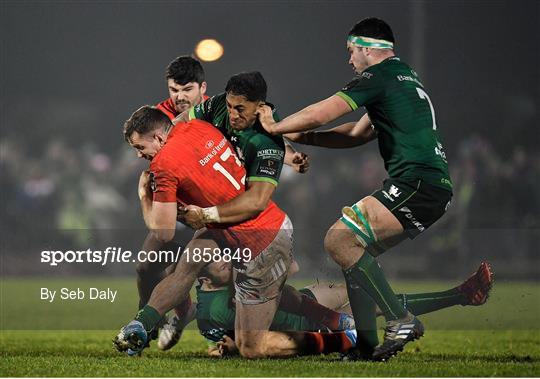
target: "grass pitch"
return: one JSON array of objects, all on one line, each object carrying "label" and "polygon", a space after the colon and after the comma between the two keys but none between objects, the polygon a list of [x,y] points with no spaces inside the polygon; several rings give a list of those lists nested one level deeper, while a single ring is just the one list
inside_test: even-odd
[{"label": "grass pitch", "polygon": [[[325,377],[360,376],[540,376],[540,284],[497,283],[490,300],[482,307],[455,307],[421,317],[426,326],[426,337],[407,346],[405,351],[387,363],[355,362],[340,362],[338,355],[303,357],[291,359],[247,361],[239,358],[212,359],[205,356],[206,343],[196,330],[187,330],[178,346],[167,352],[161,352],[153,345],[142,357],[130,358],[113,351],[111,341],[119,326],[131,318],[136,301],[133,280],[99,280],[100,286],[107,285],[118,289],[119,293],[116,303],[81,301],[47,303],[39,299],[39,286],[81,288],[96,284],[97,280],[66,280],[48,281],[14,279],[1,281],[0,376],[194,376],[199,377],[230,376],[320,376]],[[402,291],[440,290],[451,286],[446,283],[403,283],[395,288]],[[62,325],[63,330],[49,330],[56,325]],[[102,330],[106,324],[110,330]]]}]

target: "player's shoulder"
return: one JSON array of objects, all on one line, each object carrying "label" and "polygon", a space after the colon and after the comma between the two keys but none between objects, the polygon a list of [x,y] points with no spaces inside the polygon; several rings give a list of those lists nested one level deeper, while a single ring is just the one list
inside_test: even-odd
[{"label": "player's shoulder", "polygon": [[370,66],[360,73],[356,75],[353,79],[342,88],[342,91],[348,91],[358,87],[375,86],[381,82],[382,76],[379,70],[376,66]]},{"label": "player's shoulder", "polygon": [[193,119],[187,122],[186,122],[184,126],[186,130],[192,131],[211,130],[215,130],[214,126],[210,123],[204,120],[200,119]]},{"label": "player's shoulder", "polygon": [[168,98],[157,104],[156,105],[155,107],[159,110],[166,114],[171,120],[175,118],[178,114],[178,112],[175,107],[173,100],[170,98]]},{"label": "player's shoulder", "polygon": [[159,152],[155,155],[150,164],[150,171],[155,173],[166,172],[171,172],[175,170],[177,165],[176,163],[177,161],[172,154],[172,150],[165,145]]},{"label": "player's shoulder", "polygon": [[207,110],[208,111],[212,111],[210,110],[215,109],[226,106],[226,94],[224,91],[223,93],[217,94],[207,99],[207,100],[200,104],[200,106],[204,106]]},{"label": "player's shoulder", "polygon": [[222,289],[215,291],[210,291],[206,292],[205,301],[209,310],[210,314],[212,318],[217,319],[225,320],[229,316],[228,312],[230,303],[230,289]]}]

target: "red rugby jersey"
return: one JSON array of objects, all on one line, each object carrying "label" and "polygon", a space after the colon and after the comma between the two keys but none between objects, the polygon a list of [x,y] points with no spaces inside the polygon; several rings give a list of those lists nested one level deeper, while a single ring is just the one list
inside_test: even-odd
[{"label": "red rugby jersey", "polygon": [[[171,98],[169,96],[169,98],[157,104],[156,107],[158,109],[167,115],[168,118],[172,120],[179,114],[175,107],[175,105]],[[203,96],[203,101],[206,101],[209,97],[206,95]]]},{"label": "red rugby jersey", "polygon": [[[153,174],[153,200],[160,202],[176,202],[185,205],[193,204],[203,208],[221,204],[234,198],[245,191],[245,170],[234,152],[234,148],[217,128],[202,120],[194,120],[175,125],[171,131],[165,144],[152,160],[150,170]],[[270,201],[266,209],[255,218],[234,225],[214,224],[208,227],[219,234],[219,238],[225,239],[227,245],[233,248],[251,248],[252,258],[256,256],[274,239],[284,220],[285,214],[274,202]]]}]

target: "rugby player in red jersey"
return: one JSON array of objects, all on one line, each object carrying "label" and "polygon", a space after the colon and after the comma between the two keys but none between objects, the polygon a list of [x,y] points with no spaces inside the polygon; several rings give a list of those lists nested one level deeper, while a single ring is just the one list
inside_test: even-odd
[{"label": "rugby player in red jersey", "polygon": [[202,66],[200,62],[191,56],[184,55],[176,58],[170,62],[166,69],[166,75],[168,91],[170,97],[156,105],[156,108],[163,112],[172,120],[179,114],[201,103],[209,97],[206,94],[207,84],[205,80],[205,74]]},{"label": "rugby player in red jersey", "polygon": [[[175,271],[156,286],[148,303],[138,314],[135,319],[122,329],[115,340],[117,349],[132,355],[142,351],[146,345],[149,332],[155,327],[166,312],[185,299],[201,268],[208,262],[203,259],[194,259],[197,250],[228,254],[224,248],[229,248],[228,255],[235,264],[235,285],[241,300],[236,307],[236,343],[242,356],[250,358],[264,357],[274,353],[266,342],[272,337],[269,327],[278,305],[280,296],[292,258],[292,226],[286,214],[270,200],[264,210],[255,217],[238,224],[211,224],[197,233],[187,246]],[[158,245],[168,242],[174,237],[177,214],[177,204],[191,204],[207,208],[231,200],[244,192],[245,170],[233,151],[233,147],[217,129],[202,121],[194,121],[178,124],[170,131],[172,124],[166,116],[155,108],[146,106],[134,113],[124,126],[125,139],[138,151],[138,156],[151,160],[150,170],[140,175],[139,194],[145,222],[150,231],[149,236]],[[312,332],[282,336],[282,344],[289,346],[288,350],[280,349],[280,355],[291,355],[302,353],[341,351],[353,345],[355,340],[354,332],[314,336]],[[243,253],[235,258],[239,249]]]},{"label": "rugby player in red jersey", "polygon": [[[166,70],[167,85],[170,97],[157,105],[156,108],[163,112],[168,118],[172,120],[181,113],[204,102],[209,97],[205,95],[207,86],[203,67],[199,61],[190,56],[179,56],[169,63]],[[172,348],[179,340],[183,329],[195,316],[195,307],[188,296],[185,303],[174,308],[176,314],[168,317],[159,335],[158,348],[165,350]],[[137,267],[137,281],[139,292],[139,309],[146,305],[155,286],[169,273],[174,269],[174,263],[167,268],[168,263],[152,262],[138,262]],[[309,166],[309,160],[305,154],[295,151],[289,144],[285,144],[285,157],[283,161],[297,171],[302,173],[306,172]],[[248,188],[249,197],[244,197],[244,201],[255,204],[266,204],[271,195],[266,196],[258,191],[259,185]],[[169,245],[163,248],[167,250],[178,251],[179,245],[172,240]],[[148,239],[143,246],[143,250],[147,251],[156,249]],[[156,337],[157,329],[152,337]],[[337,315],[333,315],[334,320]]]},{"label": "rugby player in red jersey", "polygon": [[[163,112],[171,121],[180,113],[201,103],[208,98],[205,94],[207,86],[203,67],[199,61],[190,56],[184,55],[176,58],[167,65],[166,76],[169,98],[157,104],[156,108]],[[184,328],[188,323],[194,319],[197,304],[192,304],[189,295],[185,302],[175,307],[174,313],[166,318],[160,330],[157,345],[160,350],[169,350],[179,341]],[[168,274],[174,271],[175,263],[165,262],[138,262],[136,267],[139,298],[139,310],[146,305],[155,286]],[[178,252],[181,247],[177,242],[172,241],[161,249]],[[148,251],[155,250],[156,246],[152,246],[152,239],[146,238],[141,250]],[[152,339],[157,338],[157,328],[152,335]]]}]

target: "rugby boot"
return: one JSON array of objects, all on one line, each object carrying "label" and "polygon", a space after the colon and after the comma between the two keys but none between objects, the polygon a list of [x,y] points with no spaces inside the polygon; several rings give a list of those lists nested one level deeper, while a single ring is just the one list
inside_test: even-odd
[{"label": "rugby boot", "polygon": [[401,319],[387,321],[385,331],[384,339],[383,343],[376,347],[373,354],[373,360],[380,361],[386,361],[401,351],[407,343],[418,339],[424,335],[424,328],[421,322],[411,313],[407,311],[407,315]]},{"label": "rugby boot", "polygon": [[128,355],[132,356],[140,353],[147,345],[148,339],[148,335],[142,323],[138,321],[134,320],[127,324],[126,326],[122,327],[120,331],[113,341],[115,348],[120,352],[127,352]]},{"label": "rugby boot", "polygon": [[470,276],[467,280],[457,287],[457,289],[463,296],[465,300],[460,304],[464,306],[470,305],[475,306],[483,305],[488,299],[493,283],[493,275],[490,264],[487,262],[482,262],[476,272]]},{"label": "rugby boot", "polygon": [[340,313],[338,329],[336,330],[342,331],[351,330],[355,329],[355,322],[353,317],[346,313]]},{"label": "rugby boot", "polygon": [[159,337],[157,345],[160,350],[169,350],[178,343],[186,326],[195,318],[196,312],[196,304],[191,304],[189,310],[180,318],[175,314],[168,316],[165,323],[160,331]]}]

